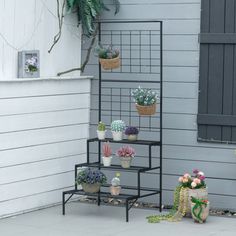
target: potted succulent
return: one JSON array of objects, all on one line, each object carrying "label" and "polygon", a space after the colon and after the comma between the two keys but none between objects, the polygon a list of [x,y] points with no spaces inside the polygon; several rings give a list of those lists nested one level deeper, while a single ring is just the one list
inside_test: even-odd
[{"label": "potted succulent", "polygon": [[157,93],[154,91],[150,89],[145,88],[141,88],[140,86],[136,89],[132,90],[131,94],[132,94],[133,97],[136,104],[136,108],[140,116],[141,115],[153,115],[157,112],[156,111]]},{"label": "potted succulent", "polygon": [[120,174],[118,171],[113,179],[112,178],[110,189],[111,195],[112,195],[116,196],[120,194],[121,189],[120,182]]},{"label": "potted succulent", "polygon": [[120,54],[118,49],[114,49],[111,45],[107,47],[105,47],[101,45],[100,45],[95,48],[95,56],[96,54],[99,58],[99,61],[103,69],[106,70],[115,69],[120,67],[120,59],[119,54]]},{"label": "potted succulent", "polygon": [[120,120],[114,120],[111,124],[111,128],[113,139],[114,141],[118,141],[122,140],[122,138],[123,132],[125,128],[125,124],[124,121]]},{"label": "potted succulent", "polygon": [[103,165],[107,167],[111,165],[112,157],[112,150],[110,145],[109,142],[105,142],[103,145],[102,149],[103,155],[102,159],[103,161]]},{"label": "potted succulent", "polygon": [[121,164],[122,167],[125,168],[130,168],[131,163],[132,159],[133,158],[135,154],[135,150],[132,147],[128,146],[124,146],[120,148],[119,148],[116,153],[116,155],[120,158]]},{"label": "potted succulent", "polygon": [[138,136],[139,131],[136,127],[132,126],[127,126],[129,127],[126,127],[125,131],[125,135],[127,135],[128,140],[132,141],[136,141]]},{"label": "potted succulent", "polygon": [[86,168],[80,171],[79,172],[76,179],[76,183],[82,186],[84,192],[89,193],[96,193],[100,191],[100,188],[102,184],[106,183],[107,179],[104,173],[103,173],[99,170],[97,170],[89,168]]},{"label": "potted succulent", "polygon": [[106,128],[105,124],[101,121],[98,123],[97,130],[97,135],[99,140],[104,140],[105,138],[106,132]]},{"label": "potted succulent", "polygon": [[191,210],[192,218],[193,218],[195,222],[201,223],[205,222],[209,214],[209,208],[210,204],[208,200],[206,199],[200,199],[192,197],[191,198]]}]

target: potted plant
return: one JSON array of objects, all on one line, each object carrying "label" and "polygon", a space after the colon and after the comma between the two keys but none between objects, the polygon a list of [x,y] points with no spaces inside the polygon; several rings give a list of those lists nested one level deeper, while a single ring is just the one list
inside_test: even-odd
[{"label": "potted plant", "polygon": [[138,136],[139,131],[136,127],[132,126],[128,126],[125,130],[125,135],[127,135],[128,140],[132,141],[136,141]]},{"label": "potted plant", "polygon": [[116,196],[120,194],[121,189],[120,182],[120,174],[118,171],[113,179],[112,178],[110,189],[111,195],[112,195]]},{"label": "potted plant", "polygon": [[114,120],[111,124],[111,130],[112,132],[113,140],[118,141],[122,140],[122,138],[123,132],[125,128],[125,124],[124,121],[120,120]]},{"label": "potted plant", "polygon": [[132,147],[128,146],[124,146],[120,148],[119,148],[116,153],[116,155],[120,158],[121,164],[122,167],[125,168],[130,168],[131,163],[132,159],[133,158],[135,154],[135,150]]},{"label": "potted plant", "polygon": [[192,197],[191,198],[191,210],[192,218],[193,218],[195,222],[201,223],[205,222],[209,214],[209,208],[210,204],[208,200],[206,199],[200,199]]},{"label": "potted plant", "polygon": [[107,167],[111,165],[112,155],[112,150],[110,145],[109,142],[105,142],[103,145],[102,149],[103,153],[102,161],[103,159],[103,165]]},{"label": "potted plant", "polygon": [[104,140],[105,138],[106,132],[106,128],[105,124],[101,121],[98,123],[97,130],[97,135],[99,140]]},{"label": "potted plant", "polygon": [[185,197],[186,199],[182,201],[185,202],[186,202],[186,206],[184,206],[185,210],[185,214],[190,213],[191,209],[191,197],[197,198],[200,199],[208,199],[208,194],[207,187],[205,181],[205,176],[203,172],[198,170],[199,169],[194,169],[193,171],[193,175],[192,177],[189,173],[185,173],[183,176],[179,177],[179,181],[181,189],[180,195]]},{"label": "potted plant", "polygon": [[111,45],[107,47],[105,47],[101,45],[99,45],[99,46],[95,48],[95,56],[96,54],[99,58],[99,61],[103,69],[106,70],[115,69],[120,67],[120,62],[119,51],[118,49],[114,49]]},{"label": "potted plant", "polygon": [[134,100],[136,104],[136,108],[140,116],[141,115],[153,115],[157,112],[156,111],[157,93],[154,91],[150,89],[145,88],[141,88],[140,86],[136,89],[132,90],[132,92],[131,93],[134,98]]},{"label": "potted plant", "polygon": [[80,185],[82,185],[84,192],[89,193],[96,193],[100,191],[100,188],[102,184],[106,183],[107,179],[105,175],[99,170],[95,170],[90,168],[86,168],[80,171],[79,172],[76,179],[76,183]]}]

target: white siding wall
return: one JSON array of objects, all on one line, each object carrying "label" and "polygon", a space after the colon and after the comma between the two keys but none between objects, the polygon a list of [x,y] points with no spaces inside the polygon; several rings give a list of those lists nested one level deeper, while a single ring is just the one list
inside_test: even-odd
[{"label": "white siding wall", "polygon": [[16,81],[17,67],[17,50],[28,50],[39,49],[41,54],[41,76],[49,78],[58,72],[80,64],[80,41],[76,18],[66,17],[61,41],[54,49],[51,54],[47,53],[57,29],[56,8],[56,1],[50,0],[0,0],[0,79],[13,82],[6,82],[0,81],[0,207],[0,217],[11,215],[57,203],[61,201],[61,192],[74,184],[74,164],[84,161],[86,149],[86,139],[88,135],[88,128],[90,101],[90,83],[89,79],[54,80]]},{"label": "white siding wall", "polygon": [[[211,205],[216,208],[231,208],[236,209],[236,198],[230,195],[236,195],[236,181],[230,180],[218,180],[217,177],[236,179],[236,157],[234,152],[235,146],[232,145],[197,143],[197,125],[196,118],[198,106],[198,81],[199,59],[199,52],[198,35],[200,31],[200,0],[120,0],[121,4],[120,12],[115,19],[156,19],[163,20],[164,24],[164,102],[163,106],[164,114],[164,143],[163,152],[164,178],[163,182],[164,192],[164,203],[172,203],[173,190],[177,183],[178,176],[188,171],[189,172],[194,168],[198,168],[204,171],[208,177],[207,183],[209,188]],[[97,65],[91,65],[87,69],[87,73],[92,74],[97,74]],[[114,19],[114,15],[111,11],[103,16],[107,19]],[[93,81],[93,87],[96,92],[97,82]],[[93,100],[94,108],[96,108],[95,102],[97,98],[93,95]],[[95,136],[95,127],[91,131],[91,135]],[[154,182],[147,182],[148,185],[154,185]],[[97,111],[94,109],[91,119]],[[220,196],[225,193],[228,196]],[[92,123],[96,123],[93,118]]]}]

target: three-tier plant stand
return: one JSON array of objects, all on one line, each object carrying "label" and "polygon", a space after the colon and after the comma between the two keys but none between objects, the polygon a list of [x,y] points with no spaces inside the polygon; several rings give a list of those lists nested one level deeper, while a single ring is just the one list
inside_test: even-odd
[{"label": "three-tier plant stand", "polygon": [[[140,131],[140,138],[136,141],[130,141],[126,139],[119,141],[113,141],[111,135],[105,140],[100,140],[96,138],[87,139],[87,162],[75,165],[75,179],[78,172],[81,167],[88,167],[102,169],[107,173],[116,171],[129,173],[133,173],[136,177],[130,177],[122,178],[122,183],[128,183],[121,186],[122,190],[121,194],[117,196],[112,196],[109,191],[109,184],[103,185],[99,193],[91,194],[86,193],[75,184],[74,189],[62,192],[62,200],[63,214],[65,214],[65,205],[70,200],[73,195],[85,195],[97,199],[97,204],[100,205],[102,199],[107,198],[120,199],[125,202],[126,216],[127,223],[129,219],[129,211],[139,199],[157,195],[159,200],[158,202],[159,210],[162,211],[162,118],[163,74],[162,69],[163,61],[162,57],[163,31],[162,21],[149,20],[147,21],[105,21],[99,22],[98,40],[105,45],[111,44],[120,49],[121,65],[119,69],[107,71],[103,71],[99,64],[98,93],[93,95],[98,97],[98,108],[94,107],[93,112],[98,111],[98,121],[105,121],[107,127],[114,119],[120,119],[124,120],[126,124],[138,127]],[[134,165],[127,169],[122,168],[118,161],[107,168],[101,162],[101,146],[104,141],[109,141],[113,146],[126,145],[136,146],[137,155],[133,160],[140,164]],[[140,86],[154,89],[159,92],[158,112],[152,116],[139,116],[135,108],[134,102],[131,96],[131,90]],[[130,184],[130,180],[135,180],[135,184]],[[146,187],[147,183],[151,183],[152,187]]]}]

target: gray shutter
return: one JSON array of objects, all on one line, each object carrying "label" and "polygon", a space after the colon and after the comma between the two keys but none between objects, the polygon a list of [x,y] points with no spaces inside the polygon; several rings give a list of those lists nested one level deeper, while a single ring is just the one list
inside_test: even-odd
[{"label": "gray shutter", "polygon": [[236,0],[202,0],[201,25],[201,32],[199,37],[200,45],[200,68],[199,89],[198,134],[198,140],[201,141],[236,142],[236,46]]}]

